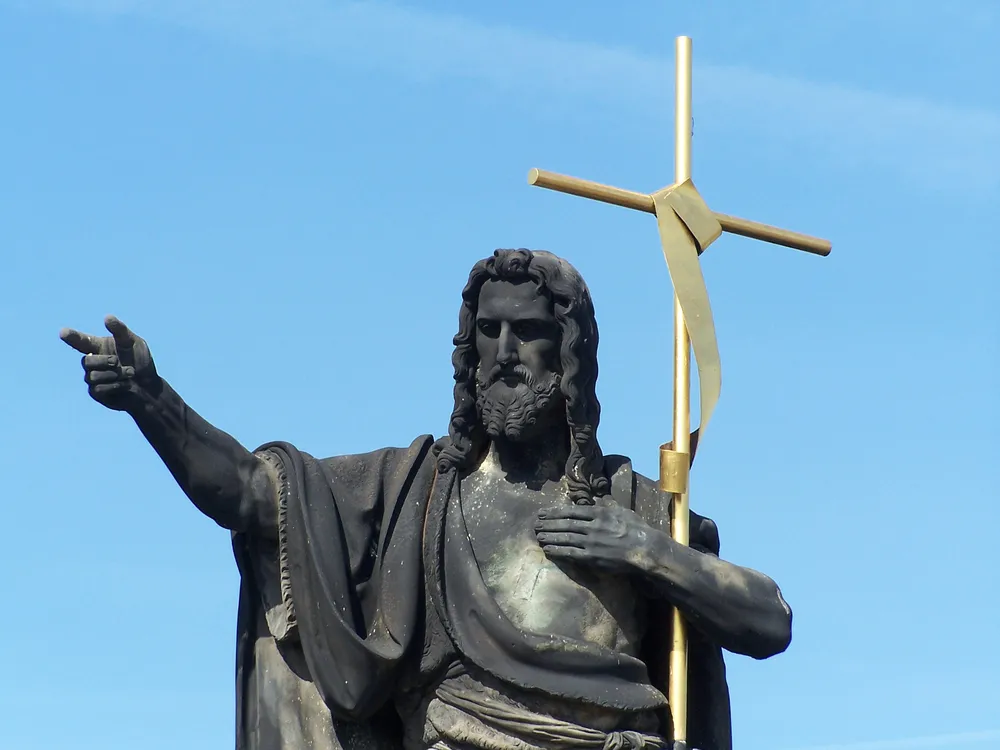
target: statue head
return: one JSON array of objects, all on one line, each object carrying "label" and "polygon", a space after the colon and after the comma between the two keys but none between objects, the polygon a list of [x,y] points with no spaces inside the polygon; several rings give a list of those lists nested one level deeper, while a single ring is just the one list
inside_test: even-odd
[{"label": "statue head", "polygon": [[493,439],[516,441],[569,439],[566,473],[571,499],[583,504],[609,492],[603,456],[596,436],[601,410],[596,394],[598,330],[590,292],[578,271],[566,261],[545,251],[499,250],[474,265],[463,293],[453,358],[455,403],[449,426],[450,445],[440,453],[441,469],[470,469]]}]

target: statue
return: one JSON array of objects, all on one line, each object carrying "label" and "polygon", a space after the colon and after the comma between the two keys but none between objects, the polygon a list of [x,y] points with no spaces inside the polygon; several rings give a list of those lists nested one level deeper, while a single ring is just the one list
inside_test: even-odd
[{"label": "statue", "polygon": [[691,511],[690,546],[675,541],[664,521],[672,496],[632,469],[628,458],[604,454],[598,440],[598,328],[589,290],[573,266],[550,253],[502,249],[474,265],[463,293],[454,352],[454,405],[446,438],[418,437],[410,446],[320,460],[285,442],[248,450],[192,410],[158,372],[146,343],[113,316],[105,321],[111,336],[100,337],[64,329],[61,339],[81,353],[88,391],[98,403],[131,416],[193,504],[231,534],[241,582],[237,650],[237,750],[467,750],[641,749],[667,747],[672,733],[662,674],[664,635],[675,607],[690,624],[687,743],[702,750],[730,750],[732,743],[723,650],[763,659],[786,650],[791,638],[791,612],[771,578],[721,559],[717,525]]}]

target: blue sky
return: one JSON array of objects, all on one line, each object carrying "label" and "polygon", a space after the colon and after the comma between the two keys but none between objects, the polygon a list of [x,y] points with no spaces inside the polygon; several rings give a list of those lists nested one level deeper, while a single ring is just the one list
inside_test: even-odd
[{"label": "blue sky", "polygon": [[0,0],[0,244],[4,257],[0,317],[12,340],[1,376],[5,417],[0,443],[8,502],[8,533],[0,555],[9,582],[0,640],[0,747],[13,750],[231,747],[234,635],[238,580],[227,535],[192,508],[128,419],[88,401],[76,356],[56,338],[62,325],[95,331],[112,312],[148,340],[161,373],[200,413],[248,446],[283,438],[318,456],[363,451],[445,430],[451,406],[449,356],[462,284],[473,262],[501,246],[547,248],[575,262],[591,286],[601,325],[602,445],[655,474],[658,443],[669,438],[670,290],[652,217],[527,187],[528,168],[542,167],[649,192],[672,177],[672,38],[694,37],[695,180],[713,209],[832,238],[835,252],[827,260],[728,236],[703,256],[723,358],[723,395],[693,473],[692,503],[720,523],[724,557],[774,576],[796,613],[790,651],[768,662],[728,659],[739,750],[892,750],[1000,747],[998,478],[1000,341],[995,224],[1000,188],[1000,5],[990,0],[679,2],[338,3],[331,0]]}]

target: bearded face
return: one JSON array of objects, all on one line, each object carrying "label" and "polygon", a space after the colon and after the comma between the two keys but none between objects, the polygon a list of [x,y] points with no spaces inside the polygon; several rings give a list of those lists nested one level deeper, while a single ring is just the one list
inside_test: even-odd
[{"label": "bearded face", "polygon": [[539,379],[524,365],[516,365],[510,368],[497,365],[483,378],[481,370],[477,378],[477,407],[480,419],[490,437],[494,439],[502,437],[512,441],[520,441],[531,437],[539,426],[547,425],[561,403],[561,377],[556,373],[548,373]]},{"label": "bearded face", "polygon": [[551,423],[551,418],[560,416],[563,399],[560,389],[560,331],[551,300],[531,281],[518,282],[491,280],[482,286],[476,320],[477,330],[476,342],[480,365],[477,374],[477,405],[480,419],[490,437],[519,441],[527,439]]}]

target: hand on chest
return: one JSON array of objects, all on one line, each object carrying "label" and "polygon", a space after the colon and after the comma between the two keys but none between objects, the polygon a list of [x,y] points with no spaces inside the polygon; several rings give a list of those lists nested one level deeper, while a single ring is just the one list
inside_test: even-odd
[{"label": "hand on chest", "polygon": [[555,507],[573,507],[562,485],[550,482],[534,490],[522,484],[511,484],[502,479],[473,475],[462,482],[460,502],[474,553],[484,579],[504,614],[516,625],[530,631],[564,636],[618,648],[634,639],[627,636],[638,629],[636,595],[628,577],[610,574],[568,562],[550,559],[539,542],[537,528],[540,510]]}]

